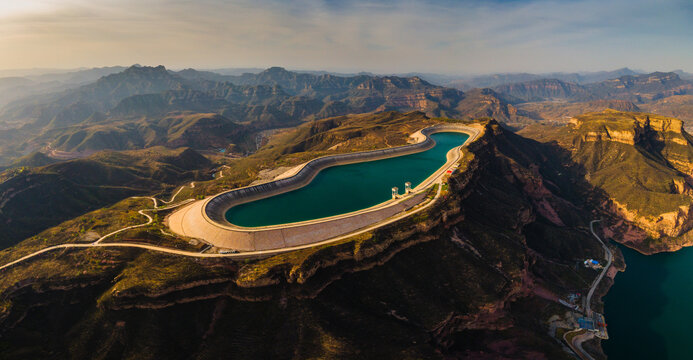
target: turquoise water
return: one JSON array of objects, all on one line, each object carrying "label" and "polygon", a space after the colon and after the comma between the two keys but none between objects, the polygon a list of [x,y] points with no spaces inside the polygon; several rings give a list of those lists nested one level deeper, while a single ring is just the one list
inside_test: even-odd
[{"label": "turquoise water", "polygon": [[674,253],[665,253],[647,256],[625,247],[620,247],[625,257],[627,267],[625,272],[617,275],[613,286],[605,297],[605,312],[610,339],[602,342],[605,352],[610,360],[635,359],[693,359],[693,248],[686,248]]},{"label": "turquoise water", "polygon": [[448,132],[430,135],[437,142],[434,147],[424,152],[381,160],[344,165],[324,169],[306,186],[296,190],[252,202],[239,205],[228,210],[225,216],[230,223],[241,226],[250,227],[273,225],[314,219],[337,215],[370,207],[391,199],[391,187],[398,187],[402,195],[406,181],[411,182],[413,189],[446,163],[446,153],[453,148],[462,144],[469,138],[467,134]]}]

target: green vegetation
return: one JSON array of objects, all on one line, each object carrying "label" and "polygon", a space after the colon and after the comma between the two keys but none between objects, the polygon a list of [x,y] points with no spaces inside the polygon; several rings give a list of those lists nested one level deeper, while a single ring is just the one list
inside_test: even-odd
[{"label": "green vegetation", "polygon": [[37,168],[8,170],[4,173],[5,179],[0,185],[0,247],[4,248],[60,222],[88,211],[111,205],[129,196],[160,192],[171,188],[185,179],[190,180],[207,177],[203,172],[211,166],[208,160],[193,150],[183,148],[179,149],[151,148],[146,150],[123,152],[104,152],[95,154],[87,158],[67,161]]},{"label": "green vegetation", "polygon": [[437,122],[418,112],[403,114],[392,112],[377,114],[344,116],[311,122],[279,133],[270,138],[269,142],[255,153],[245,158],[228,161],[223,178],[216,181],[196,184],[193,194],[211,195],[229,188],[245,186],[256,180],[261,170],[269,170],[281,167],[290,168],[321,156],[405,145],[411,133]]},{"label": "green vegetation", "polygon": [[50,246],[67,243],[86,243],[96,241],[99,237],[121,228],[146,222],[146,218],[136,211],[153,207],[153,202],[148,199],[135,199],[129,198],[109,207],[103,208],[80,216],[43,231],[27,239],[16,245],[0,251],[0,263],[4,264],[36,251]]},{"label": "green vegetation", "polygon": [[685,206],[691,204],[691,199],[688,195],[675,193],[674,181],[678,180],[683,183],[683,175],[659,159],[648,156],[634,147],[626,144],[593,142],[583,145],[573,157],[580,163],[585,165],[591,183],[604,191],[617,201],[640,214],[647,216],[657,217],[663,213],[676,211],[679,206]]}]

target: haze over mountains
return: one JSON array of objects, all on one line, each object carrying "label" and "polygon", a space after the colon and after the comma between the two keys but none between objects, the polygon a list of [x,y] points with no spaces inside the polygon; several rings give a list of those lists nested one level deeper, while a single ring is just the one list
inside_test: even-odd
[{"label": "haze over mountains", "polygon": [[387,110],[422,111],[429,115],[462,118],[492,117],[510,126],[518,128],[537,121],[564,121],[566,116],[605,107],[628,111],[649,107],[662,114],[675,114],[685,120],[692,119],[690,94],[693,88],[692,82],[675,73],[638,74],[626,68],[608,72],[540,75],[528,74],[508,74],[472,78],[465,85],[466,91],[432,84],[418,76],[380,76],[369,74],[341,76],[323,72],[296,72],[277,67],[258,72],[238,74],[228,69],[225,74],[191,69],[172,71],[162,66],[150,67],[136,65],[128,68],[116,67],[92,69],[66,73],[0,79],[0,91],[14,94],[0,111],[0,128],[5,129],[0,147],[0,165],[5,165],[34,151],[66,157],[87,155],[95,151],[137,149],[160,145],[174,146],[191,146],[203,150],[227,147],[227,139],[235,146],[228,150],[243,153],[254,149],[253,135],[268,129],[292,126],[308,120],[354,113],[378,112]]},{"label": "haze over mountains", "polygon": [[[507,120],[514,116],[511,107],[488,91],[463,92],[433,85],[417,77],[405,78],[390,76],[383,77],[363,75],[350,77],[341,77],[328,74],[316,75],[290,72],[280,68],[271,68],[260,73],[235,76],[189,70],[171,72],[162,67],[143,67],[133,66],[121,72],[105,76],[94,82],[67,90],[22,98],[6,105],[0,113],[6,141],[2,150],[8,160],[36,150],[57,150],[71,152],[85,152],[106,149],[120,150],[158,145],[186,145],[187,141],[176,141],[182,136],[202,132],[232,138],[243,133],[242,139],[236,139],[244,152],[255,145],[244,142],[248,134],[267,129],[291,126],[310,119],[355,113],[390,110],[420,110],[435,115],[476,117],[496,115]],[[195,145],[207,149],[221,145],[208,141]]]}]

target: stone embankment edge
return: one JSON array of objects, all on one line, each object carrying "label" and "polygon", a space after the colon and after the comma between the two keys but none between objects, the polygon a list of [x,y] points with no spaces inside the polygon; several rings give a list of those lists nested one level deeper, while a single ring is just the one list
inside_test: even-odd
[{"label": "stone embankment edge", "polygon": [[[374,161],[422,152],[430,149],[435,146],[435,142],[429,135],[440,132],[452,131],[465,133],[471,136],[463,144],[451,150],[447,155],[447,162],[427,178],[412,191],[412,195],[422,192],[436,181],[449,166],[460,149],[474,141],[479,134],[479,130],[472,127],[459,124],[438,124],[418,131],[410,136],[418,143],[385,149],[325,156],[304,163],[292,176],[286,177],[266,183],[234,189],[213,196],[205,200],[202,206],[202,216],[206,222],[225,229],[248,232],[261,231],[302,226],[344,218],[378,210],[399,203],[401,199],[390,200],[372,207],[334,216],[298,222],[258,227],[244,227],[229,223],[225,218],[225,214],[231,207],[245,203],[258,200],[294,190],[308,185],[320,171],[330,167],[356,163]],[[237,194],[241,194],[243,198],[233,198]],[[242,195],[249,192],[253,194],[246,196]]]},{"label": "stone embankment edge", "polygon": [[[446,171],[455,169],[462,155],[461,148],[469,145],[477,139],[482,129],[476,126],[450,125],[446,124],[442,126],[434,126],[415,133],[420,139],[425,136],[421,132],[428,134],[444,131],[457,131],[470,134],[470,138],[463,144],[447,152],[447,162],[427,179],[410,194],[402,198],[385,202],[370,208],[326,218],[310,220],[303,222],[256,228],[243,228],[215,222],[204,216],[204,206],[209,199],[197,201],[169,215],[165,220],[171,231],[179,235],[200,240],[221,249],[233,249],[244,252],[266,251],[320,243],[324,241],[343,236],[385,221],[389,218],[399,218],[403,215],[412,214],[412,208],[421,206],[425,199],[426,190],[435,183],[440,182]],[[427,207],[429,203],[422,206]]]}]

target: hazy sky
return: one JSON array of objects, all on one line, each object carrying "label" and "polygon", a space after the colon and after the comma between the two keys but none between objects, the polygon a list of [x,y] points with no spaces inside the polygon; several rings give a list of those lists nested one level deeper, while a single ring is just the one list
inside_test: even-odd
[{"label": "hazy sky", "polygon": [[0,69],[41,67],[66,68],[134,64],[153,65],[162,64],[171,68],[266,67],[275,65],[298,69],[393,72],[419,71],[460,74],[485,72],[607,70],[626,66],[646,70],[693,70],[693,0],[511,0],[471,1],[429,0],[396,1],[326,0],[232,0],[0,0]]}]

